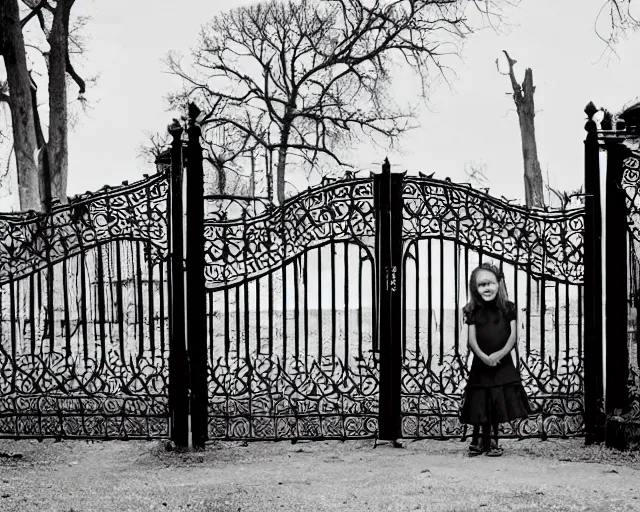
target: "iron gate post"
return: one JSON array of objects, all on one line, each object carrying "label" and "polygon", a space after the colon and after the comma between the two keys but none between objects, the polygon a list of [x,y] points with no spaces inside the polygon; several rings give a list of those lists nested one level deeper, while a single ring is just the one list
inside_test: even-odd
[{"label": "iron gate post", "polygon": [[603,394],[602,319],[602,288],[601,219],[599,147],[596,122],[592,118],[598,110],[591,101],[585,108],[588,119],[585,125],[587,133],[585,141],[585,173],[584,177],[585,195],[584,268],[584,413],[586,444],[603,441],[604,433],[600,425]]},{"label": "iron gate post", "polygon": [[402,436],[401,421],[401,375],[402,311],[401,306],[402,260],[402,209],[403,205],[402,190],[403,174],[391,175],[389,160],[385,159],[382,169],[382,173],[374,176],[376,221],[377,302],[378,311],[379,351],[380,371],[378,433],[378,439],[395,441]]},{"label": "iron gate post", "polygon": [[200,111],[194,103],[190,103],[188,109],[187,179],[186,190],[187,212],[186,244],[187,308],[186,316],[187,324],[187,346],[191,376],[191,426],[192,444],[194,448],[203,449],[208,436],[207,350],[206,311],[205,305],[206,299],[204,272],[205,268],[204,253],[204,189],[202,148],[200,144],[201,130],[196,121]]},{"label": "iron gate post", "polygon": [[170,197],[170,217],[169,221],[171,265],[170,274],[171,319],[169,357],[169,400],[170,422],[170,437],[178,447],[188,447],[188,423],[189,407],[188,400],[189,378],[185,341],[184,262],[184,245],[183,241],[184,231],[183,204],[183,164],[182,143],[181,136],[184,131],[177,121],[167,128],[172,137],[171,154]]},{"label": "iron gate post", "polygon": [[627,319],[628,315],[627,292],[627,262],[628,258],[627,237],[627,215],[625,193],[621,187],[624,159],[628,151],[618,138],[606,142],[607,155],[605,233],[606,281],[605,286],[606,300],[605,309],[606,317],[605,348],[606,352],[605,411],[610,414],[617,409],[627,410],[628,402],[627,381],[629,369],[627,338]]}]

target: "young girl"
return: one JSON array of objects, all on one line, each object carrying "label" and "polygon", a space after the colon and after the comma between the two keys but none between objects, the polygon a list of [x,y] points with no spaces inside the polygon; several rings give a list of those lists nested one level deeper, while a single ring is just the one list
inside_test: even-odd
[{"label": "young girl", "polygon": [[[484,452],[490,456],[502,456],[502,450],[498,445],[498,424],[529,416],[530,408],[519,374],[510,355],[516,341],[516,309],[514,304],[508,300],[503,273],[492,264],[483,264],[472,272],[469,284],[470,301],[463,309],[464,320],[468,325],[468,345],[474,356],[465,392],[465,398],[460,414],[461,422],[475,426],[469,450],[471,455],[478,455]],[[482,425],[482,444],[480,444],[479,430]],[[493,442],[491,442],[491,429],[493,429]]]}]

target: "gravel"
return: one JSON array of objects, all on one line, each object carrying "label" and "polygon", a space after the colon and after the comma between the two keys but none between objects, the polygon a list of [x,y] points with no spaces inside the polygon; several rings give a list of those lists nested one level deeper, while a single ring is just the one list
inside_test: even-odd
[{"label": "gravel", "polygon": [[600,445],[586,447],[581,439],[567,440],[503,440],[504,454],[501,458],[467,457],[466,444],[459,441],[408,441],[401,450],[386,444],[375,446],[373,441],[260,442],[248,443],[219,442],[210,444],[205,451],[166,451],[164,442],[136,441],[87,442],[83,441],[20,441],[0,440],[0,511],[53,511],[70,512],[155,510],[232,512],[245,511],[489,511],[518,510],[605,511],[640,510],[640,489],[636,489],[640,470],[640,453],[612,451]]}]

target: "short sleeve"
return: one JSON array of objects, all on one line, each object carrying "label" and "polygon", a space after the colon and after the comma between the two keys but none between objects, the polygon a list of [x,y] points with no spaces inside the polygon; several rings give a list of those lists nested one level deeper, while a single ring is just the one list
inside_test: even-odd
[{"label": "short sleeve", "polygon": [[507,313],[506,318],[509,322],[517,319],[517,310],[515,304],[512,302],[508,301],[507,304]]}]

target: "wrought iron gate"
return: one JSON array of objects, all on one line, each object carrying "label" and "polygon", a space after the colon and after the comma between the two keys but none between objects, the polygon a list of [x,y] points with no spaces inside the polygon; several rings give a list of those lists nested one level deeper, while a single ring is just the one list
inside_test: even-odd
[{"label": "wrought iron gate", "polygon": [[466,373],[468,355],[459,311],[466,301],[466,282],[473,265],[492,257],[508,276],[509,292],[521,311],[519,364],[535,414],[504,429],[504,436],[568,436],[584,434],[583,297],[584,208],[558,211],[530,210],[501,201],[468,186],[430,178],[392,174],[386,161],[382,173],[360,178],[350,175],[340,180],[327,180],[276,207],[266,202],[228,196],[201,196],[209,213],[204,222],[205,265],[193,275],[205,275],[202,303],[205,307],[207,340],[198,341],[207,356],[190,360],[207,376],[206,439],[303,439],[377,437],[390,440],[402,437],[457,437],[465,433],[457,418]]},{"label": "wrought iron gate", "polygon": [[168,389],[169,373],[168,356],[172,330],[170,257],[168,244],[169,180],[165,171],[138,182],[77,197],[65,205],[54,205],[49,214],[25,213],[0,215],[0,437],[25,438],[163,438],[170,434],[170,418]]},{"label": "wrought iron gate", "polygon": [[[392,173],[386,161],[381,173],[327,180],[276,207],[262,200],[204,194],[198,109],[191,105],[186,153],[179,124],[174,124],[170,167],[141,182],[81,197],[44,215],[4,215],[0,220],[0,435],[15,437],[172,437],[179,445],[187,445],[189,415],[195,447],[210,439],[277,439],[455,437],[465,434],[457,418],[467,367],[467,353],[460,315],[470,269],[486,258],[495,259],[505,272],[510,294],[521,312],[518,362],[535,414],[504,429],[507,436],[571,436],[593,429],[602,395],[601,294],[599,271],[599,220],[598,140],[590,118],[586,151],[587,207],[560,211],[527,210],[448,180]],[[637,159],[623,152],[613,159],[628,184],[637,176]],[[184,225],[182,172],[187,169],[186,231]]]}]

